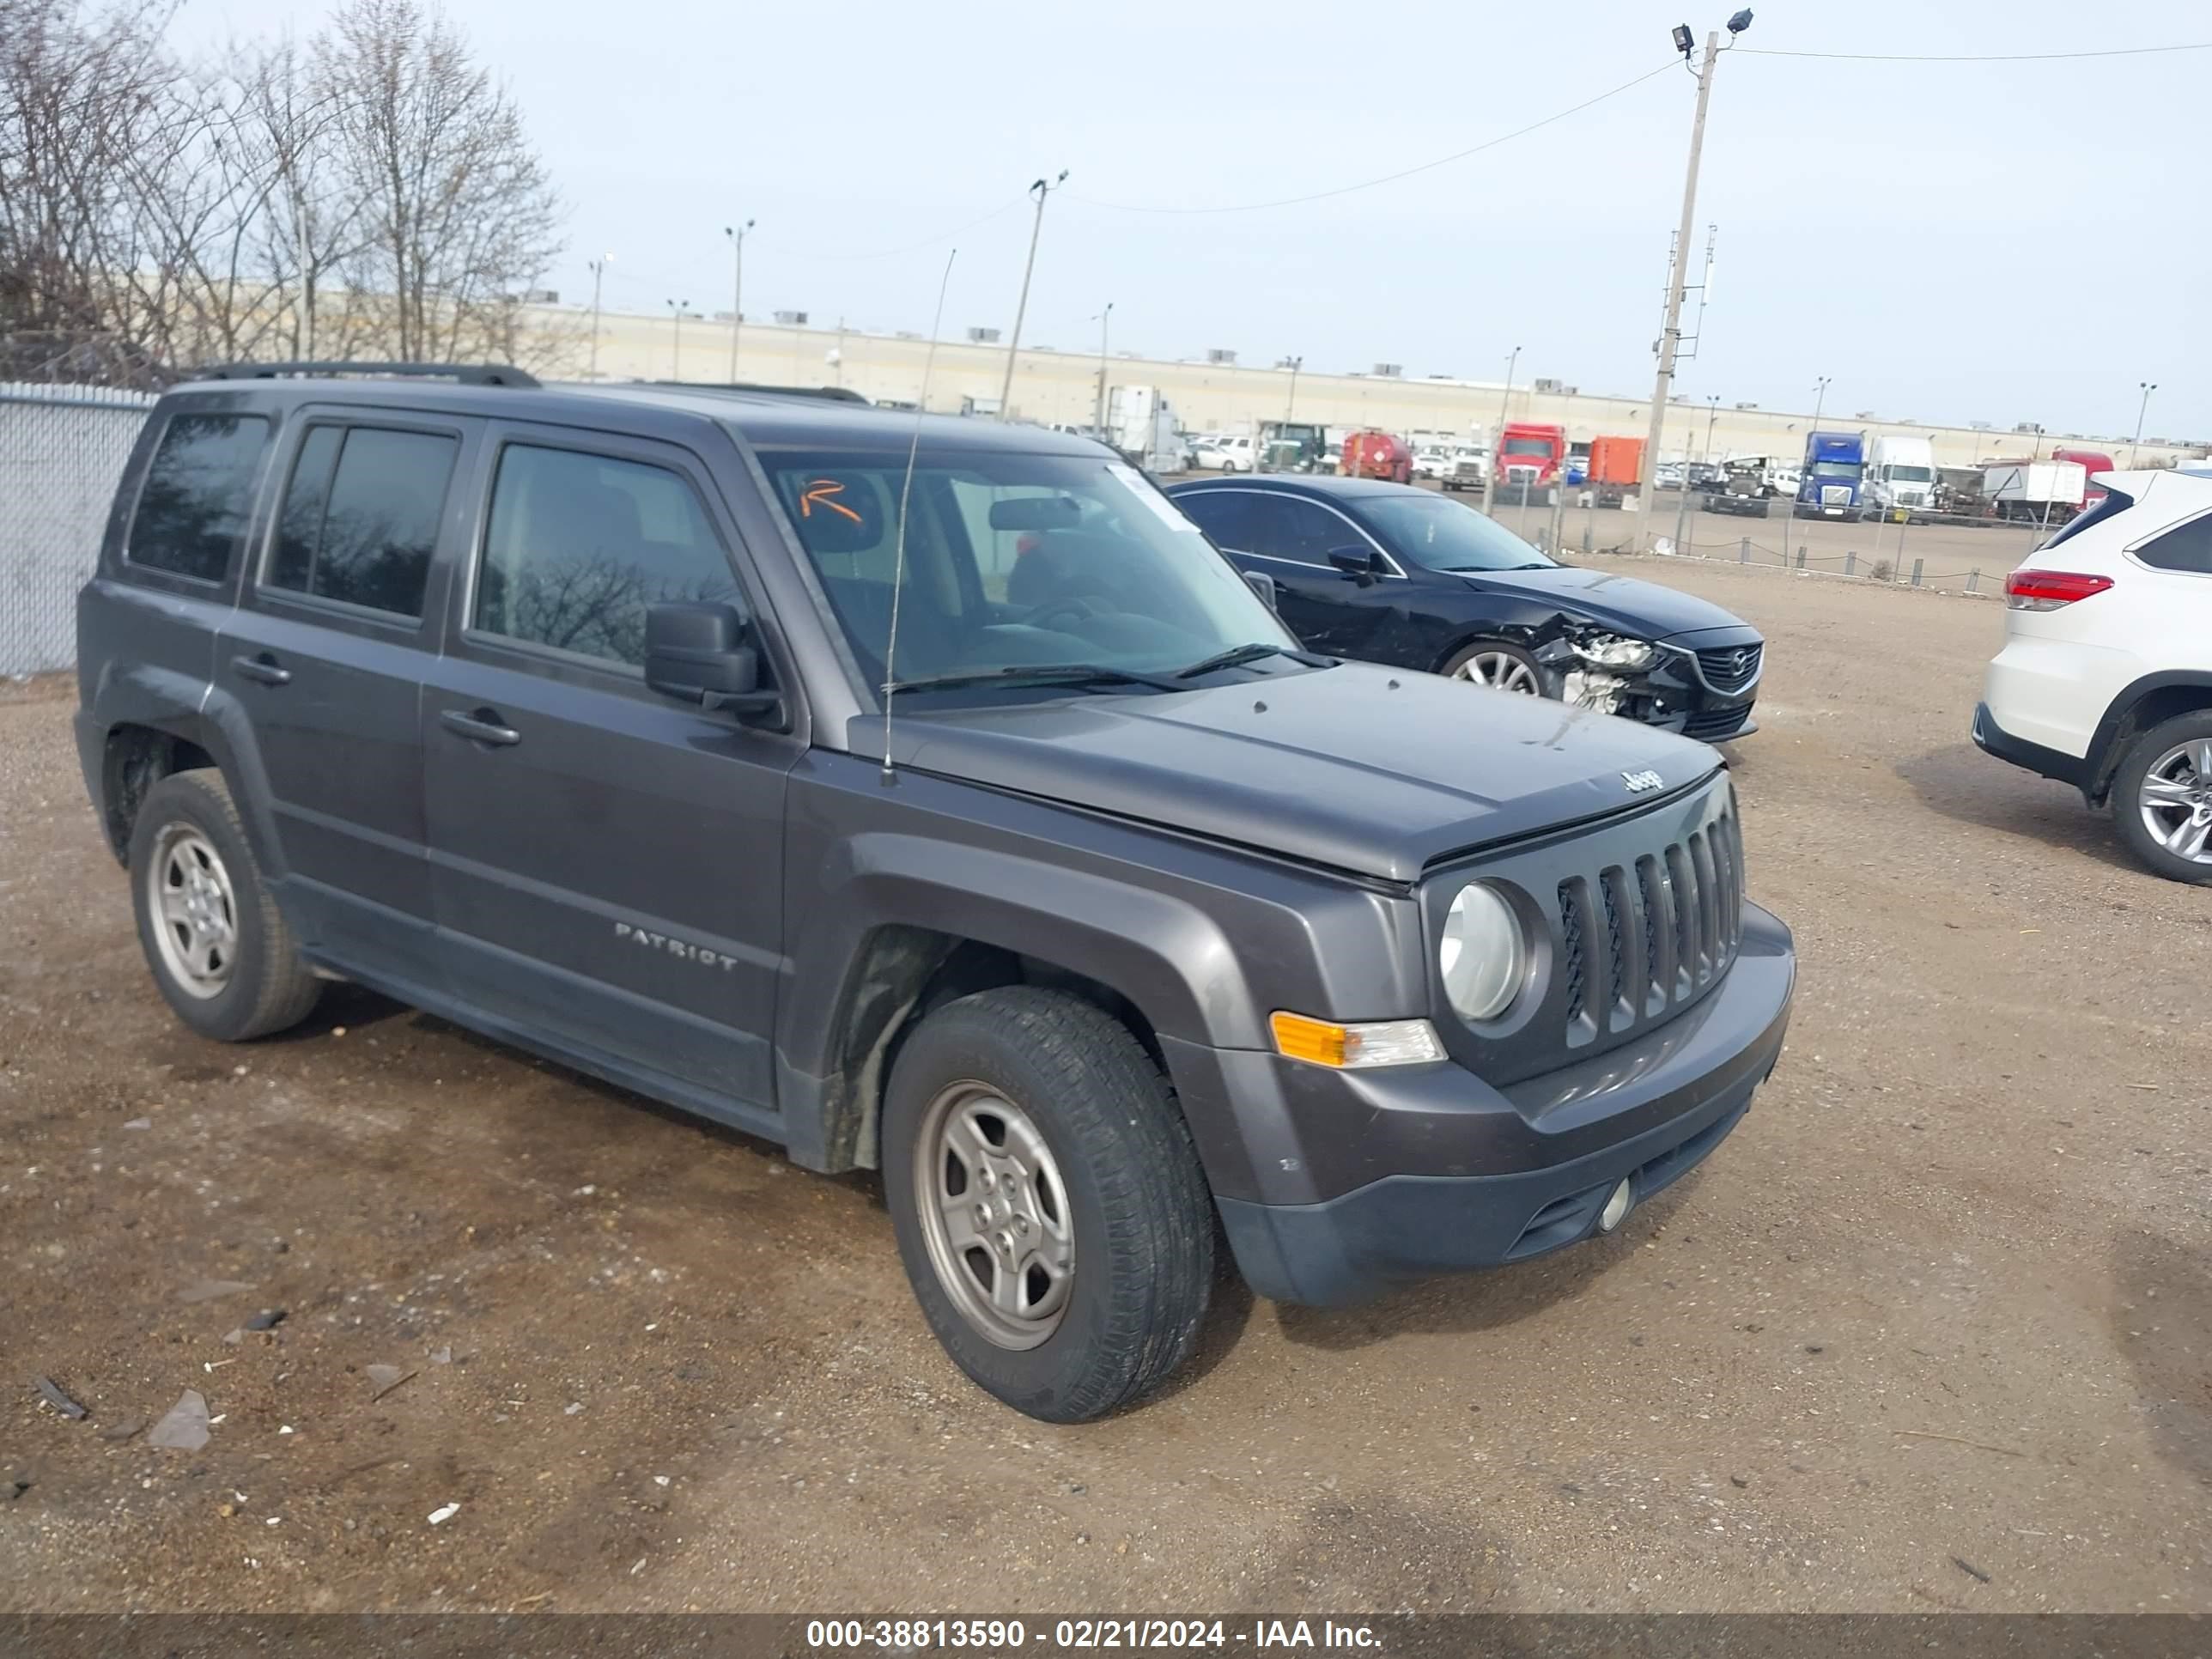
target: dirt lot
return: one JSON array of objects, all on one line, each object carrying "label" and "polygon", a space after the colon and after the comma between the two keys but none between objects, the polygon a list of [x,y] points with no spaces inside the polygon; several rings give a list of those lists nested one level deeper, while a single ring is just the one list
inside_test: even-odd
[{"label": "dirt lot", "polygon": [[[527,1060],[360,992],[337,991],[295,1037],[232,1051],[187,1037],[155,999],[75,770],[64,683],[0,692],[0,1605],[9,1608],[453,1608],[891,1610],[2212,1609],[2211,896],[2139,873],[2075,798],[1973,752],[1966,721],[2001,618],[1991,604],[1647,560],[1622,569],[1698,590],[1758,623],[1774,641],[1757,735],[1737,753],[1755,896],[1795,925],[1804,963],[1793,1041],[1771,1087],[1723,1152],[1605,1243],[1505,1273],[1438,1283],[1349,1314],[1280,1310],[1224,1287],[1201,1361],[1166,1398],[1112,1422],[1057,1430],[1009,1415],[942,1359],[910,1302],[872,1183],[807,1176],[769,1150]],[[215,1426],[198,1454],[152,1449],[141,1431],[189,1389],[204,1394]],[[91,1409],[74,1422],[38,1403],[41,1372]],[[274,1333],[225,1335],[281,1307]]]}]

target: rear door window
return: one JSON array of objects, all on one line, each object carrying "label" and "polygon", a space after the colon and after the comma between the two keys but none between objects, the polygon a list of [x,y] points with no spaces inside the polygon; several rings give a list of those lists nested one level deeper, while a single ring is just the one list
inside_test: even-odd
[{"label": "rear door window", "polygon": [[2204,515],[2166,531],[2137,550],[2136,556],[2146,564],[2161,569],[2188,574],[2212,574],[2212,514]]},{"label": "rear door window", "polygon": [[125,554],[128,563],[207,583],[222,582],[251,520],[256,473],[270,428],[265,417],[247,415],[181,414],[171,418],[149,465],[131,523]]},{"label": "rear door window", "polygon": [[288,488],[266,586],[417,620],[459,445],[457,438],[441,434],[329,425],[311,428],[301,445]]}]

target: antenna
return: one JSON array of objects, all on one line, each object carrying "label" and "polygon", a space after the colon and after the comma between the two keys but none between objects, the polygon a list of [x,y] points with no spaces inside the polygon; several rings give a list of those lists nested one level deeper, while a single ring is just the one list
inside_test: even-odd
[{"label": "antenna", "polygon": [[891,745],[892,705],[896,682],[895,659],[903,575],[908,514],[920,441],[951,270],[957,257],[957,246],[949,252],[940,284],[911,437],[908,458],[901,491],[895,543],[894,577],[884,658],[883,754],[881,780],[887,786],[894,781],[895,771]]}]

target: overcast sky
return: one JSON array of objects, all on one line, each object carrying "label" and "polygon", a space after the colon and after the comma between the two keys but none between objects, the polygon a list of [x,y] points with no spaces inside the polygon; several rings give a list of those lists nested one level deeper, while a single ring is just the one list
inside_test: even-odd
[{"label": "overcast sky", "polygon": [[[570,249],[549,280],[567,298],[589,295],[586,259],[611,251],[608,304],[656,312],[672,297],[709,312],[730,305],[729,222],[757,218],[745,254],[747,314],[790,308],[871,329],[927,328],[945,252],[957,243],[945,328],[1011,324],[1030,220],[1022,190],[1041,173],[1072,171],[1048,207],[1024,340],[1072,349],[1095,345],[1101,305],[1113,301],[1114,347],[1176,358],[1227,346],[1249,363],[1302,353],[1312,368],[1497,377],[1518,344],[1521,373],[1630,395],[1649,392],[1668,241],[1678,213],[1695,82],[1679,67],[1540,131],[1403,181],[1295,206],[1241,213],[1127,213],[1103,204],[1217,208],[1324,191],[1432,160],[1552,115],[1667,62],[1670,25],[1720,26],[1731,0],[1696,14],[1622,0],[1548,5],[1059,4],[1028,0],[727,5],[718,0],[449,0],[447,9],[513,86],[570,206]],[[2129,434],[2142,380],[2156,380],[2146,433],[2212,439],[2212,148],[2206,142],[2212,52],[2047,63],[1868,63],[1753,55],[1725,55],[1716,82],[1696,222],[1719,225],[1718,269],[1697,361],[1684,364],[1679,391],[1803,410],[1826,374],[1828,411]],[[1857,4],[1760,4],[1747,50],[1954,54],[2059,52],[2212,40],[2203,0],[2138,0],[2101,25],[2075,0],[1857,0]],[[193,46],[320,18],[328,0],[189,0],[178,33]]]}]

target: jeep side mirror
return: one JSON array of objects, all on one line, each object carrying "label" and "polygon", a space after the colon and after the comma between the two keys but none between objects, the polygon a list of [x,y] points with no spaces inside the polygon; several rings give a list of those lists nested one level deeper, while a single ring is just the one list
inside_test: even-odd
[{"label": "jeep side mirror", "polygon": [[781,697],[772,689],[762,689],[759,652],[746,641],[747,624],[732,606],[712,602],[659,603],[647,607],[644,676],[651,690],[676,700],[755,718],[781,713]]},{"label": "jeep side mirror", "polygon": [[1384,574],[1388,568],[1382,555],[1377,550],[1363,546],[1351,545],[1332,550],[1328,555],[1329,562],[1348,576],[1365,580]]},{"label": "jeep side mirror", "polygon": [[1279,608],[1279,591],[1274,579],[1264,572],[1243,572],[1244,580],[1260,599],[1273,611]]}]

